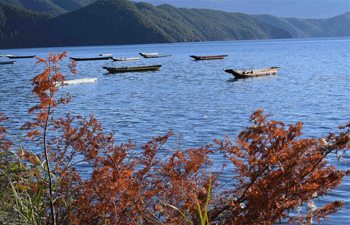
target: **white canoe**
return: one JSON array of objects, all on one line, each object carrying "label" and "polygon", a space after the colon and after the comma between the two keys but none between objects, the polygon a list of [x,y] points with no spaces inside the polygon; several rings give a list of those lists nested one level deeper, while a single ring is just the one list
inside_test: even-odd
[{"label": "white canoe", "polygon": [[142,56],[153,56],[158,55],[158,53],[138,53]]},{"label": "white canoe", "polygon": [[101,56],[112,56],[114,54],[98,54]]},{"label": "white canoe", "polygon": [[84,83],[93,83],[97,81],[97,78],[81,78],[83,79],[67,80],[66,81],[56,84],[56,86],[69,85],[79,84]]},{"label": "white canoe", "polygon": [[127,58],[113,58],[113,57],[111,58],[115,61],[126,61],[139,60],[140,58],[139,57]]}]

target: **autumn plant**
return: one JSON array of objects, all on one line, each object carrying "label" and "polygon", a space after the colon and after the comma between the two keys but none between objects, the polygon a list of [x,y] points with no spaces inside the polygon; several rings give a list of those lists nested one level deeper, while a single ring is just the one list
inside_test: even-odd
[{"label": "autumn plant", "polygon": [[[323,139],[301,138],[302,123],[293,124],[286,126],[280,121],[267,121],[268,115],[263,115],[263,110],[258,110],[251,116],[252,126],[245,129],[238,136],[235,142],[226,137],[223,141],[215,140],[224,156],[228,157],[234,168],[232,175],[235,185],[223,193],[233,197],[228,200],[224,198],[218,201],[214,210],[210,212],[210,219],[220,218],[223,224],[272,224],[282,220],[291,222],[311,224],[314,217],[319,223],[321,219],[329,220],[326,216],[340,210],[344,203],[339,200],[317,209],[313,203],[313,199],[326,196],[332,190],[339,186],[343,177],[349,175],[349,171],[340,171],[326,161],[330,154],[335,154],[339,159],[349,148],[349,134],[350,122],[339,129],[344,130],[337,135],[331,133]],[[306,202],[308,210],[307,214],[300,213],[300,209]],[[291,214],[292,211],[297,211],[301,214]]]},{"label": "autumn plant", "polygon": [[[202,207],[201,207],[199,202],[198,199],[196,200],[197,206],[197,213],[199,216],[200,221],[199,222],[200,225],[209,225],[210,223],[208,219],[208,210],[210,198],[211,192],[211,180],[210,178],[209,186],[205,208],[204,215],[202,212]],[[180,210],[175,206],[167,204],[168,203],[163,203],[163,204],[172,208],[177,211],[185,218],[188,223],[188,224],[192,225],[194,224],[191,220],[185,213]]]},{"label": "autumn plant", "polygon": [[[154,138],[140,147],[130,140],[122,144],[117,144],[112,134],[105,133],[98,121],[93,115],[86,117],[68,114],[63,117],[56,118],[54,113],[58,104],[67,104],[70,100],[69,94],[64,98],[56,99],[56,94],[65,77],[60,71],[58,63],[66,57],[66,53],[56,55],[52,54],[46,59],[39,58],[37,62],[46,65],[45,71],[32,79],[33,91],[40,103],[31,109],[29,113],[36,113],[36,121],[23,124],[22,128],[29,140],[33,141],[33,153],[21,145],[21,141],[12,140],[1,122],[6,119],[4,115],[0,115],[0,186],[0,197],[5,196],[0,202],[0,223],[12,223],[9,216],[20,216],[22,223],[39,224],[272,224],[282,221],[299,224],[304,223],[311,224],[313,219],[318,221],[327,220],[327,216],[340,210],[345,203],[338,201],[321,206],[316,206],[314,199],[325,197],[339,186],[344,176],[349,175],[350,171],[340,171],[326,161],[332,154],[340,158],[349,149],[350,131],[350,122],[341,128],[340,132],[319,139],[309,138],[301,138],[302,123],[286,125],[278,121],[270,120],[270,115],[264,115],[262,110],[258,110],[251,115],[252,125],[243,130],[235,139],[214,140],[213,144],[196,148],[182,149],[170,149],[167,145],[167,141],[174,136],[173,132]],[[211,157],[213,154],[224,157],[229,163],[223,166],[222,171],[213,172]],[[90,176],[84,179],[77,167],[82,162],[90,167]],[[75,62],[70,60],[69,66],[70,72],[75,73]],[[230,174],[230,178],[221,177],[222,172]]]}]

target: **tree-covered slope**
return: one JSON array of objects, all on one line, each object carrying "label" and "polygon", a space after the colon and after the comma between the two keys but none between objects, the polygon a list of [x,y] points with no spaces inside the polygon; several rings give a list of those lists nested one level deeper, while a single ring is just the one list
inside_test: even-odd
[{"label": "tree-covered slope", "polygon": [[55,4],[50,0],[0,0],[0,1],[12,4],[22,8],[25,9],[31,10],[37,12],[44,13],[56,16],[64,13],[68,12],[68,11]]},{"label": "tree-covered slope", "polygon": [[76,10],[84,7],[96,1],[97,0],[0,0],[0,2],[5,2],[19,7],[37,12],[49,14],[55,16],[57,16],[63,14],[67,12]]},{"label": "tree-covered slope", "polygon": [[147,16],[154,23],[168,34],[173,41],[203,41],[224,40],[247,39],[255,39],[282,38],[291,37],[289,33],[282,29],[270,25],[260,20],[245,14],[237,13],[229,13],[221,11],[202,9],[196,9],[176,8],[169,5],[161,5],[157,7],[144,3],[136,3],[136,5],[143,15]]},{"label": "tree-covered slope", "polygon": [[152,5],[144,3],[134,3],[127,0],[100,0],[85,7],[69,13],[53,18],[48,25],[52,27],[53,35],[50,39],[56,41],[51,45],[102,45],[125,44],[170,42],[201,41],[248,39],[289,38],[292,36],[283,29],[275,27],[249,15],[241,14],[228,13],[221,11],[198,9],[181,9],[173,7],[169,5],[163,5],[156,7]]},{"label": "tree-covered slope", "polygon": [[100,0],[85,7],[52,19],[48,25],[52,28],[51,35],[52,45],[106,45],[123,44],[169,42],[164,33],[156,26],[138,11],[134,4],[126,0]]},{"label": "tree-covered slope", "polygon": [[42,33],[47,21],[52,17],[45,14],[38,13],[31,11],[9,4],[0,1],[0,47],[3,48],[29,47],[34,46],[40,46],[42,38],[39,36],[43,34]]},{"label": "tree-covered slope", "polygon": [[97,0],[51,0],[52,2],[53,3],[62,8],[68,11],[73,11],[84,7],[96,1]]},{"label": "tree-covered slope", "polygon": [[[152,43],[202,41],[285,38],[304,37],[349,36],[349,13],[328,19],[313,19],[279,18],[267,15],[251,16],[240,13],[229,13],[215,10],[178,8],[168,5],[155,6],[145,3],[136,3],[125,0],[77,0],[47,0],[64,7],[63,3],[74,2],[79,9],[54,17],[20,8],[23,0],[6,0],[15,2],[19,7],[5,3],[0,1],[0,41],[2,48],[23,47],[62,46],[97,45],[106,45]],[[88,6],[79,8],[82,2]],[[66,6],[65,10],[73,10]]]},{"label": "tree-covered slope", "polygon": [[334,17],[326,19],[310,19],[288,18],[282,18],[269,15],[256,15],[256,17],[270,24],[281,28],[286,30],[292,34],[294,38],[324,37],[346,36],[350,36],[350,12]]}]

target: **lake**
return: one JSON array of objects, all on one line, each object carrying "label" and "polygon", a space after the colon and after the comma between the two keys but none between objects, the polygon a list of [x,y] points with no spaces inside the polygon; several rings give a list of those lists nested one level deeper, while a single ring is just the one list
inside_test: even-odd
[{"label": "lake", "polygon": [[[100,61],[77,62],[78,75],[68,74],[67,79],[98,77],[97,83],[65,86],[61,92],[71,92],[72,100],[69,105],[59,109],[59,113],[67,112],[87,116],[92,113],[101,122],[104,129],[109,132],[114,132],[118,143],[126,142],[129,138],[139,144],[143,144],[154,136],[162,135],[171,130],[178,134],[183,134],[182,148],[202,146],[209,143],[214,139],[223,139],[225,135],[235,136],[249,124],[249,117],[256,109],[264,109],[266,114],[274,114],[273,119],[282,121],[286,124],[304,122],[303,137],[312,137],[319,138],[338,130],[338,125],[344,125],[350,118],[350,37],[339,38],[263,40],[243,41],[209,42],[111,46],[98,46],[0,50],[0,55],[10,54],[17,55],[36,55],[40,57],[47,57],[49,52],[60,53],[68,50],[70,57],[96,57],[100,54],[112,53],[116,57],[138,57],[138,52],[157,52],[161,55],[172,55],[172,57],[124,62]],[[35,66],[35,59],[18,59],[15,65],[0,65],[0,111],[11,117],[7,125],[16,127],[33,117],[26,112],[36,102],[34,96],[30,94],[32,86],[28,80],[43,70],[41,65]],[[347,203],[341,211],[331,216],[331,220],[326,224],[348,224],[350,217],[350,180],[347,176],[340,188],[318,204],[340,199]],[[253,69],[266,68],[278,65],[281,69],[277,76],[263,77],[233,81],[233,77],[222,69]],[[108,74],[101,66],[138,66],[162,64],[160,71],[140,73]],[[227,53],[228,57],[222,60],[195,61],[188,55],[220,55]],[[328,161],[342,170],[349,169],[350,155],[343,157],[347,165],[337,162],[334,157]],[[177,147],[177,137],[169,141],[169,146]],[[213,157],[218,169],[223,159]],[[13,133],[19,136],[19,131],[14,128]],[[63,72],[68,71],[61,65]]]}]

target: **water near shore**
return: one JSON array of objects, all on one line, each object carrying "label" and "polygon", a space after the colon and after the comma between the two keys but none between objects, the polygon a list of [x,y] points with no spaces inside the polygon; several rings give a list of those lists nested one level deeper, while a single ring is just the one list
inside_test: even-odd
[{"label": "water near shore", "polygon": [[[102,53],[113,53],[115,57],[138,57],[138,52],[157,52],[161,55],[172,55],[172,57],[125,62],[99,61],[78,62],[78,75],[69,75],[68,79],[92,77],[98,77],[97,83],[65,86],[63,92],[67,91],[71,93],[73,98],[69,106],[59,109],[59,113],[68,112],[87,116],[92,113],[99,119],[106,131],[115,132],[115,137],[120,144],[130,138],[142,145],[153,136],[162,135],[171,130],[178,134],[184,134],[183,147],[198,147],[212,142],[213,138],[223,139],[224,135],[234,136],[248,125],[249,117],[253,111],[262,108],[267,113],[274,115],[274,119],[289,123],[304,122],[304,137],[319,137],[327,135],[331,131],[337,131],[338,125],[344,125],[350,118],[350,38],[325,38],[323,39],[299,39],[187,43],[116,46],[101,46],[0,50],[0,55],[36,55],[40,57],[47,57],[49,52],[60,53],[67,50],[72,57],[96,57]],[[33,116],[27,114],[28,108],[37,102],[31,94],[30,78],[42,71],[42,66],[34,66],[36,59],[18,59],[15,65],[0,65],[0,111],[11,117],[8,126],[18,127]],[[350,217],[350,179],[346,178],[337,192],[322,200],[319,204],[339,199],[347,203],[342,211],[335,214],[327,224],[348,224]],[[283,67],[278,76],[264,77],[234,81],[232,75],[225,73],[223,69],[236,68],[257,69],[273,66]],[[160,71],[156,72],[113,74],[107,74],[101,66],[137,66],[162,64]],[[188,55],[216,55],[225,54],[230,55],[223,60],[195,61]],[[341,170],[349,169],[350,155],[345,156],[346,165],[333,159],[328,162],[334,164]],[[220,167],[223,159],[214,157],[215,164]],[[178,143],[174,139],[168,145],[176,147]]]}]

